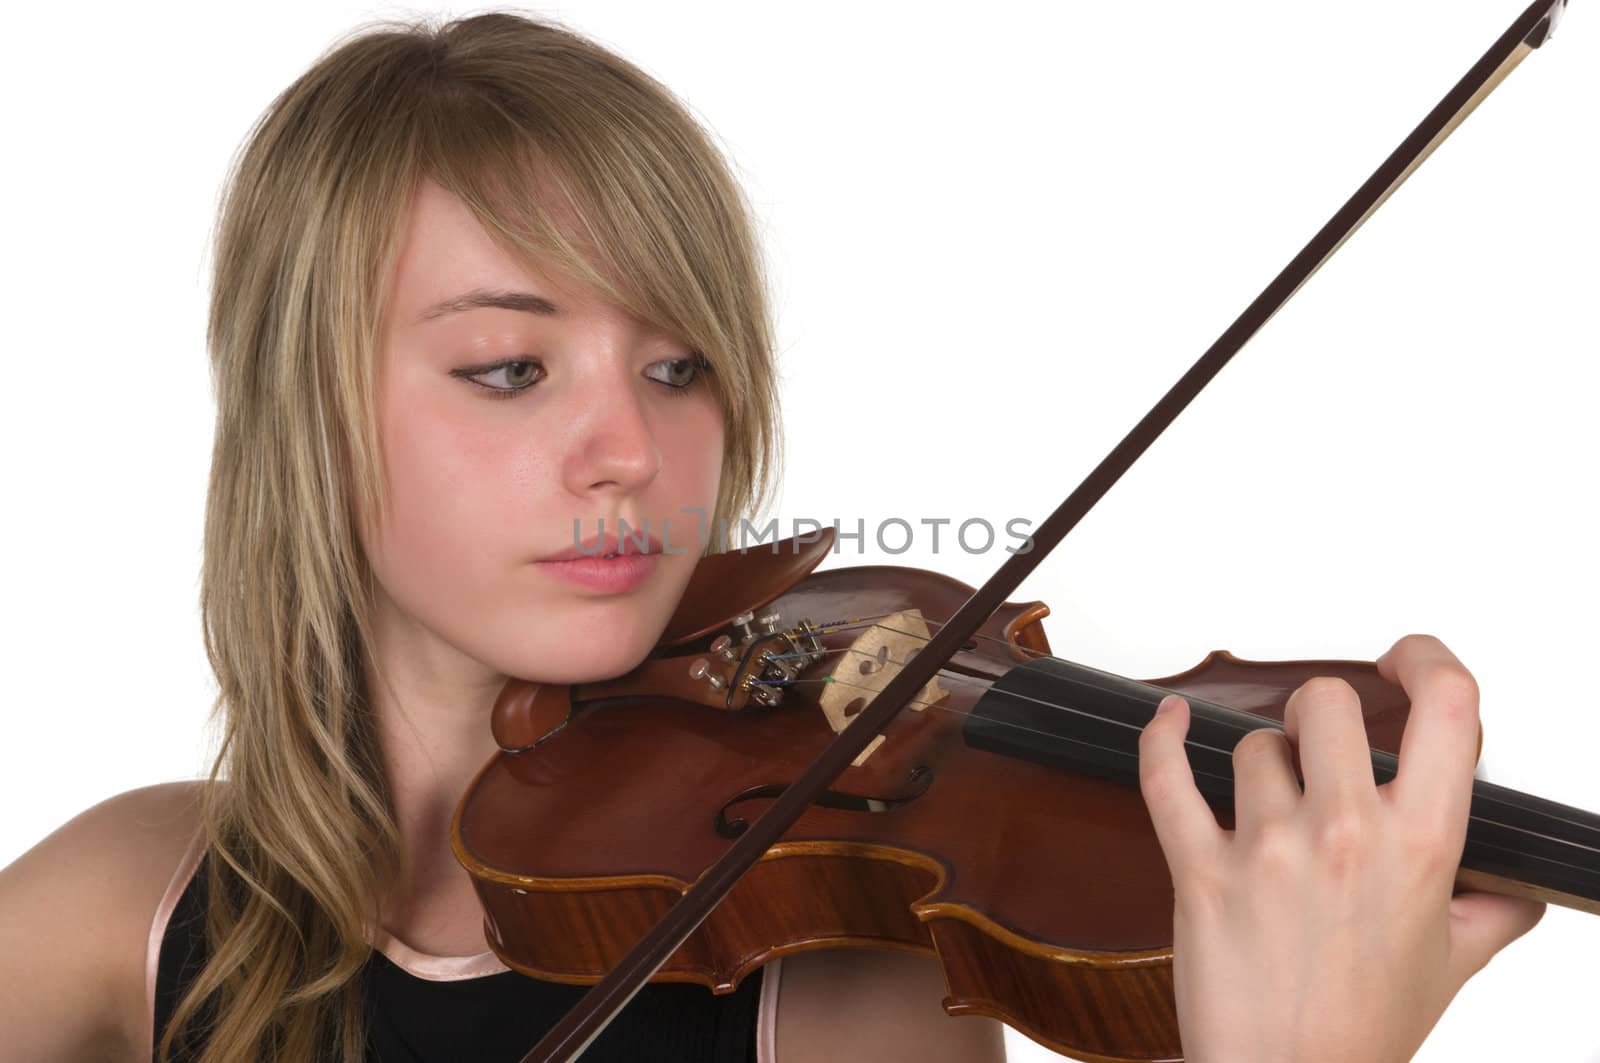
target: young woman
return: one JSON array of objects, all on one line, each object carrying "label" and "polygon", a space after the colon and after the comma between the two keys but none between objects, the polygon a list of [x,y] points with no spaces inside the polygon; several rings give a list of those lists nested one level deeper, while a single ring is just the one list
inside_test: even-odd
[{"label": "young woman", "polygon": [[[219,411],[206,523],[203,617],[226,733],[210,781],[138,789],[89,809],[0,875],[0,1021],[16,1059],[302,1060],[516,1058],[578,995],[504,971],[486,948],[477,901],[448,844],[450,814],[472,775],[493,752],[487,713],[507,676],[572,683],[623,673],[651,648],[689,579],[696,551],[615,560],[601,589],[555,555],[619,521],[683,531],[686,509],[736,517],[764,493],[777,454],[771,323],[747,210],[719,155],[672,95],[627,62],[562,29],[503,13],[432,27],[389,27],[343,41],[272,103],[232,174],[218,232],[208,334]],[[1289,704],[1307,786],[1301,794],[1282,738],[1251,739],[1240,751],[1240,830],[1223,835],[1194,790],[1180,750],[1187,710],[1177,701],[1146,732],[1143,783],[1177,888],[1177,984],[1187,1057],[1194,1060],[1407,1059],[1465,978],[1538,918],[1539,906],[1489,896],[1450,897],[1477,737],[1473,679],[1436,639],[1409,637],[1381,661],[1416,706],[1397,784],[1374,789],[1351,692],[1332,681],[1307,684]],[[1004,1055],[994,1022],[943,1017],[938,967],[912,956],[843,951],[785,958],[726,998],[691,987],[651,986],[592,1049],[595,1059],[984,1060]]]}]

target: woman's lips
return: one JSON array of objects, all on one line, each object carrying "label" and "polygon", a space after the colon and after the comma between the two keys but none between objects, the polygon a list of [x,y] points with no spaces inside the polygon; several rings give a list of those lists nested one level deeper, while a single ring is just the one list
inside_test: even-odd
[{"label": "woman's lips", "polygon": [[596,556],[534,562],[541,570],[561,580],[604,593],[620,593],[632,590],[643,584],[654,570],[659,554],[655,553],[621,554],[610,557]]}]

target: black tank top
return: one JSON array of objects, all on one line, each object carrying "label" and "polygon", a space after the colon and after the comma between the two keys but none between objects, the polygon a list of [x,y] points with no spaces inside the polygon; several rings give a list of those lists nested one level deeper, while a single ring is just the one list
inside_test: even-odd
[{"label": "black tank top", "polygon": [[[517,1063],[528,1050],[581,996],[585,988],[538,980],[510,971],[455,981],[435,981],[415,976],[374,948],[364,971],[368,1033],[367,1063]],[[587,1063],[706,1063],[755,1063],[761,972],[757,970],[731,995],[715,996],[702,986],[673,983],[650,984],[638,993],[581,1057]],[[181,996],[205,961],[204,919],[206,888],[204,857],[172,911],[160,947],[154,1002],[155,1044],[159,1043]],[[190,1063],[199,1052],[174,1052],[172,1063]]]}]

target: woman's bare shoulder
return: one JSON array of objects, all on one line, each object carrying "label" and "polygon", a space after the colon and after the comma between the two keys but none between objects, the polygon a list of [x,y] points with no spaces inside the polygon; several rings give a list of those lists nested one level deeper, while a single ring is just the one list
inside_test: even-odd
[{"label": "woman's bare shoulder", "polygon": [[9,943],[0,958],[0,1028],[21,1033],[20,1057],[32,1060],[147,1059],[151,1029],[147,1006],[145,972],[149,926],[174,872],[198,830],[204,781],[183,781],[143,787],[113,796],[78,814],[0,872],[0,939]]}]

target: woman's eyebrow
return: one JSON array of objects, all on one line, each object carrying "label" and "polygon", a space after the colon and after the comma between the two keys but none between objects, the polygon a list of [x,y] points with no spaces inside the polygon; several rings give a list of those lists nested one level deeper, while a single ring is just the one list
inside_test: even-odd
[{"label": "woman's eyebrow", "polygon": [[560,315],[560,309],[543,297],[530,292],[485,289],[479,288],[439,302],[425,309],[415,320],[419,324],[452,313],[486,307],[510,309],[546,316]]}]

